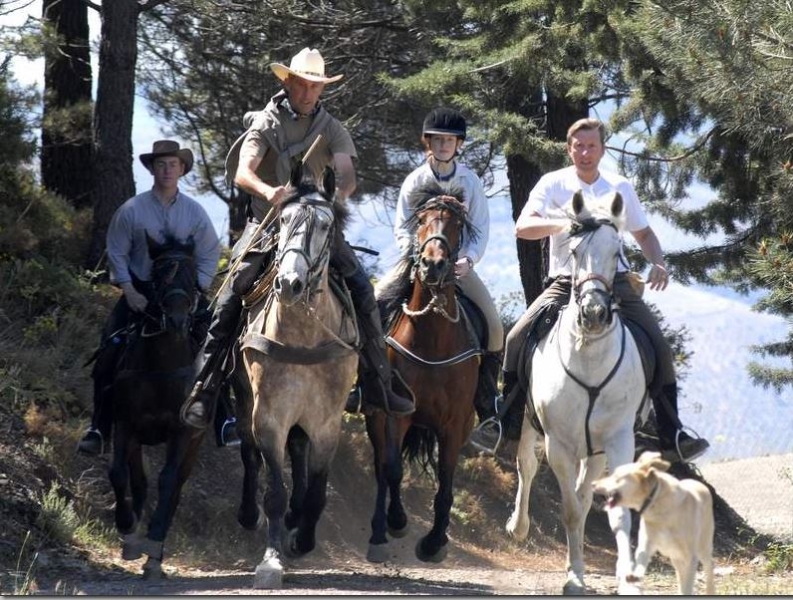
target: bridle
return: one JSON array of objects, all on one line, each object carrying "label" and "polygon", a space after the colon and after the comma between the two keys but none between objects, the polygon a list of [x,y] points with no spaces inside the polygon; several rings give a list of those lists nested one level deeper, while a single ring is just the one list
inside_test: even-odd
[{"label": "bridle", "polygon": [[[598,296],[601,304],[607,308],[607,321],[610,325],[613,320],[613,312],[617,306],[614,294],[613,280],[599,273],[588,273],[582,278],[577,280],[577,270],[573,268],[572,287],[572,296],[578,308],[579,320],[581,319],[582,302],[589,296]],[[588,236],[583,242],[589,243],[591,235],[602,226],[606,225],[618,232],[617,226],[610,219],[591,219],[578,231],[571,235],[576,236]],[[592,281],[596,284],[582,291],[583,285]],[[617,253],[618,259],[623,260],[618,248]]]},{"label": "bridle", "polygon": [[[296,203],[300,208],[294,211],[287,224],[286,231],[280,231],[281,239],[285,240],[284,246],[279,249],[276,258],[276,269],[277,271],[285,256],[291,252],[298,254],[308,266],[308,277],[304,300],[307,304],[311,296],[319,290],[324,270],[329,260],[330,253],[329,248],[335,233],[335,220],[332,202],[318,195],[303,196],[285,204],[282,209]],[[316,256],[312,258],[311,253],[311,240],[317,224],[317,213],[320,209],[330,217],[330,228]],[[304,226],[305,230],[302,236],[295,236]]]},{"label": "bridle", "polygon": [[[431,210],[439,210],[439,214],[430,221],[430,226],[438,223],[442,225],[417,246],[412,258],[411,281],[418,279],[422,286],[429,291],[431,297],[427,305],[419,310],[408,309],[407,301],[402,304],[403,313],[411,317],[418,317],[432,312],[436,312],[454,324],[459,321],[461,313],[460,307],[455,295],[455,313],[453,317],[446,308],[447,298],[442,292],[454,283],[454,266],[458,257],[462,242],[462,235],[458,236],[457,244],[452,246],[448,238],[443,232],[443,211],[447,210],[460,220],[465,218],[460,207],[435,197],[416,210],[418,215]],[[448,261],[448,268],[442,277],[433,282],[427,281],[421,267],[421,258],[427,246],[433,242],[439,242],[445,251]],[[451,272],[452,278],[448,277]]]},{"label": "bridle", "polygon": [[[157,316],[153,315],[147,311],[143,314],[158,325],[155,331],[148,331],[145,322],[141,332],[141,337],[151,337],[165,333],[168,328],[167,322],[168,314],[166,308],[169,301],[174,298],[184,298],[188,300],[190,307],[185,328],[189,328],[198,305],[199,296],[196,282],[194,276],[189,291],[186,286],[174,285],[174,280],[185,262],[194,265],[194,257],[186,252],[178,251],[169,251],[155,259],[152,266],[153,304],[157,309]],[[165,270],[165,274],[160,274]]]}]

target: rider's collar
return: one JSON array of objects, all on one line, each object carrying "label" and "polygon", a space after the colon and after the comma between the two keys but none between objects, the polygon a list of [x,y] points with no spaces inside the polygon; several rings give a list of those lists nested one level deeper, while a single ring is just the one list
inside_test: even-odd
[{"label": "rider's collar", "polygon": [[321,108],[321,102],[317,100],[317,103],[312,111],[308,114],[302,114],[295,111],[291,104],[289,100],[288,95],[285,95],[283,99],[278,103],[278,106],[283,107],[290,115],[293,120],[297,120],[312,117],[316,115]]},{"label": "rider's collar", "polygon": [[[433,174],[436,180],[443,182],[447,182],[451,180],[456,173],[456,168],[457,164],[454,160],[454,157],[447,161],[441,161],[433,156],[428,163]],[[432,161],[434,160],[440,163],[452,163],[452,170],[446,175],[441,175],[433,166]]]}]

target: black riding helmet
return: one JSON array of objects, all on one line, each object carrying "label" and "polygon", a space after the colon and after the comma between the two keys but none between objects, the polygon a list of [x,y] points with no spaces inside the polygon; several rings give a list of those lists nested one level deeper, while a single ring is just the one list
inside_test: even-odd
[{"label": "black riding helmet", "polygon": [[449,108],[442,107],[434,109],[427,114],[424,121],[422,131],[422,137],[433,134],[446,135],[452,135],[456,136],[462,140],[466,139],[466,120],[460,112]]}]

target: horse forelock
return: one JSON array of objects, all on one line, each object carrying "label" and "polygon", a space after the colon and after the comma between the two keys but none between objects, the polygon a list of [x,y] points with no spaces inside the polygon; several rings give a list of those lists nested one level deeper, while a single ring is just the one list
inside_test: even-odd
[{"label": "horse forelock", "polygon": [[[463,233],[469,240],[476,241],[479,236],[479,231],[470,220],[464,205],[465,194],[463,189],[457,185],[445,190],[435,181],[420,187],[410,193],[407,198],[408,206],[413,207],[412,213],[405,223],[405,227],[414,235],[417,231],[421,215],[428,210],[443,208],[453,211],[461,220]],[[452,197],[454,201],[448,200],[443,197]]]},{"label": "horse forelock", "polygon": [[328,202],[333,212],[335,222],[337,227],[344,231],[350,219],[350,210],[345,202],[336,200],[335,196],[328,193],[315,184],[309,181],[303,181],[296,188],[291,188],[290,192],[278,207],[279,212],[283,210],[287,205],[300,201],[300,199],[317,193],[324,201]]}]

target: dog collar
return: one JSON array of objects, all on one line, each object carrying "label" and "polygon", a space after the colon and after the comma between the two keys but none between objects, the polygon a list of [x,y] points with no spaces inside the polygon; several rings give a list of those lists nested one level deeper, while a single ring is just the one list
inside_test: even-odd
[{"label": "dog collar", "polygon": [[654,499],[657,493],[659,485],[659,481],[656,481],[654,486],[650,493],[643,503],[638,512],[638,515],[641,517],[643,513],[650,505]]}]

